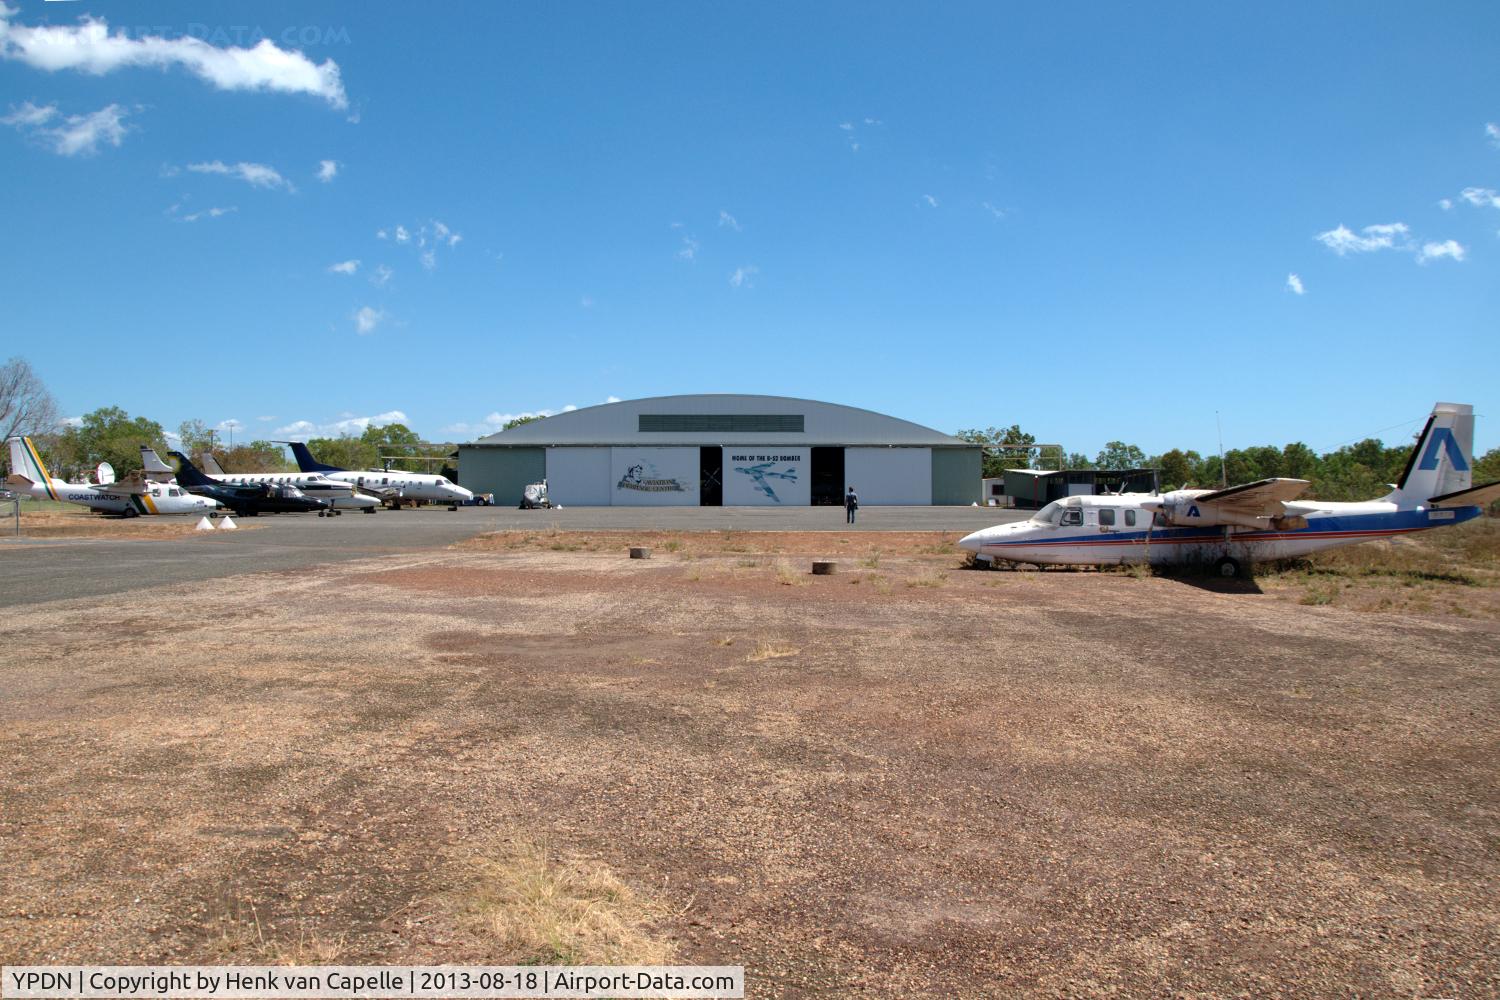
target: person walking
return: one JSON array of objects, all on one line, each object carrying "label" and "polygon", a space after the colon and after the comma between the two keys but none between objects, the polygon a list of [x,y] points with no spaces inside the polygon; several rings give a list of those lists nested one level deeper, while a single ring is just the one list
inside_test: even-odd
[{"label": "person walking", "polygon": [[850,524],[854,524],[856,520],[856,512],[859,505],[857,496],[854,487],[850,486],[844,501],[846,509],[846,523]]}]

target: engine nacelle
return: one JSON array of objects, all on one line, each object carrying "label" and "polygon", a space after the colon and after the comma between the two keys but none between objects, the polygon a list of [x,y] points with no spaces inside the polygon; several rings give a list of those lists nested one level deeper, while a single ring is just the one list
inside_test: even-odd
[{"label": "engine nacelle", "polygon": [[1270,518],[1253,516],[1224,509],[1213,503],[1201,503],[1196,498],[1210,491],[1179,490],[1164,495],[1160,507],[1163,517],[1172,526],[1187,527],[1233,526],[1264,530],[1270,527]]}]

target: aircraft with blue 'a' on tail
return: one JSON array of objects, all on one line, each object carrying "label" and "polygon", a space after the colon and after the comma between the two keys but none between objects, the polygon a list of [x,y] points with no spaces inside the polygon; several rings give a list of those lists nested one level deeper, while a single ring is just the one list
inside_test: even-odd
[{"label": "aircraft with blue 'a' on tail", "polygon": [[1500,498],[1500,482],[1472,486],[1473,407],[1469,405],[1440,402],[1435,406],[1408,459],[1400,482],[1383,498],[1353,503],[1298,500],[1311,484],[1304,479],[1272,478],[1216,490],[1182,489],[1160,494],[1126,494],[1070,497],[1048,504],[1027,521],[985,528],[962,539],[959,544],[985,562],[1000,560],[1041,565],[1212,564],[1224,576],[1237,576],[1248,563],[1299,557],[1321,550],[1461,523],[1481,515],[1485,506]]}]

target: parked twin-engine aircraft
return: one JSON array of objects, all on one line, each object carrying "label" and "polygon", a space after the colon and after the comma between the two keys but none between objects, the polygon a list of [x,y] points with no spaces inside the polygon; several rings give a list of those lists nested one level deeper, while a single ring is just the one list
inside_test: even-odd
[{"label": "parked twin-engine aircraft", "polygon": [[[292,485],[309,497],[326,501],[334,509],[359,509],[372,514],[379,506],[379,501],[371,497],[359,494],[352,485],[330,479],[317,473],[255,473],[233,474],[225,473],[210,453],[200,455],[201,471],[207,478],[226,485]],[[175,481],[173,470],[147,445],[141,445],[142,464],[148,478]]]},{"label": "parked twin-engine aircraft", "polygon": [[178,460],[180,467],[176,476],[182,488],[203,497],[210,497],[240,516],[256,516],[263,513],[284,513],[317,512],[321,518],[331,508],[327,501],[306,496],[296,485],[286,484],[258,483],[245,485],[222,483],[207,477],[182,453],[173,450],[169,455]]},{"label": "parked twin-engine aircraft", "polygon": [[1243,563],[1297,557],[1316,551],[1460,523],[1481,515],[1484,506],[1500,497],[1500,481],[1471,488],[1473,408],[1467,404],[1437,403],[1407,462],[1401,481],[1382,499],[1350,503],[1297,500],[1310,484],[1300,479],[1267,479],[1217,490],[1181,489],[1161,495],[1133,494],[1070,497],[1046,505],[1027,521],[989,527],[963,538],[959,544],[985,561],[997,559],[1036,564],[1212,564],[1224,576],[1239,575]]},{"label": "parked twin-engine aircraft", "polygon": [[11,474],[6,481],[9,486],[39,499],[49,499],[79,504],[100,512],[133,517],[145,514],[205,514],[219,506],[215,499],[196,496],[174,484],[152,481],[138,473],[118,482],[113,481],[113,471],[106,462],[99,467],[101,483],[69,483],[51,476],[32,442],[26,437],[13,437],[8,439]]},{"label": "parked twin-engine aircraft", "polygon": [[275,442],[289,445],[300,468],[304,473],[320,473],[332,479],[351,484],[361,490],[390,501],[398,507],[402,500],[419,500],[439,502],[454,506],[472,500],[472,492],[437,475],[385,470],[371,470],[363,471],[347,470],[317,462],[304,442]]}]

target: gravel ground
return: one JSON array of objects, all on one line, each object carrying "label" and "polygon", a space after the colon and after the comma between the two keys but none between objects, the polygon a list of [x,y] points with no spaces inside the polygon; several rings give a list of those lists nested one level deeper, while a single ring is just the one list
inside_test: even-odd
[{"label": "gravel ground", "polygon": [[[524,839],[607,867],[662,909],[653,929],[687,962],[746,964],[751,995],[986,996],[1493,996],[1500,991],[1497,808],[1497,623],[1449,614],[1386,614],[1293,603],[1257,589],[1117,574],[965,572],[939,534],[651,537],[654,559],[626,560],[621,537],[540,532],[477,539],[448,550],[390,554],[292,570],[11,608],[0,683],[0,960],[7,964],[334,960],[359,963],[504,961],[483,933],[443,901],[457,888],[455,859],[499,838]],[[836,576],[807,576],[812,556],[837,557]]]}]

